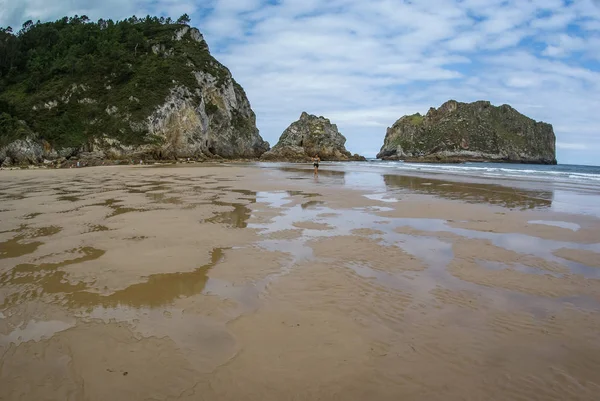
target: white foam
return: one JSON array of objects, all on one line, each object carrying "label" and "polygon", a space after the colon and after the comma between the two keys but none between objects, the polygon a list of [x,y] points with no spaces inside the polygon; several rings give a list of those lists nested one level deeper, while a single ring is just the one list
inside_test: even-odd
[{"label": "white foam", "polygon": [[491,166],[456,165],[446,165],[410,163],[385,162],[379,163],[370,163],[371,166],[375,165],[379,167],[390,168],[407,171],[435,172],[440,173],[449,173],[465,175],[481,175],[497,177],[515,178],[519,179],[523,178],[533,180],[590,183],[600,181],[600,173],[588,173],[576,171],[561,171],[526,168],[519,168],[516,164],[514,168],[489,165]]}]

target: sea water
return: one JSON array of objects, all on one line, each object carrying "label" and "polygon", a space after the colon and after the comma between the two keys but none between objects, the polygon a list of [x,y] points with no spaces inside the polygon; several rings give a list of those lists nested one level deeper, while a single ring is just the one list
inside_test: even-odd
[{"label": "sea water", "polygon": [[[400,188],[406,191],[430,194],[447,198],[470,200],[480,202],[501,202],[498,194],[513,192],[520,201],[518,205],[511,199],[506,198],[505,206],[532,207],[570,213],[581,213],[600,217],[600,166],[570,165],[547,165],[492,163],[437,164],[430,163],[407,163],[400,161],[384,161],[372,159],[362,162],[322,162],[319,175],[321,185],[339,184],[371,192],[377,196],[388,196],[383,194]],[[300,163],[258,163],[265,168],[301,169],[305,168],[312,176],[312,165]]]},{"label": "sea water", "polygon": [[423,163],[407,163],[400,161],[382,161],[370,158],[368,161],[353,163],[353,165],[360,166],[376,167],[392,169],[404,172],[427,173],[453,174],[477,177],[516,179],[523,179],[535,181],[548,181],[552,182],[586,184],[600,187],[600,166],[572,165],[565,164],[551,165],[518,164],[500,163],[479,163],[445,164]]}]

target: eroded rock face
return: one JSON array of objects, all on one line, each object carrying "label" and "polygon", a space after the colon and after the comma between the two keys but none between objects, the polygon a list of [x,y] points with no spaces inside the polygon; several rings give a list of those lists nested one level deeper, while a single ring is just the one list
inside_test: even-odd
[{"label": "eroded rock face", "polygon": [[[173,32],[173,39],[184,43],[188,48],[197,47],[197,52],[204,52],[203,64],[188,59],[180,72],[181,76],[173,77],[173,85],[167,97],[144,118],[135,121],[130,118],[132,112],[122,105],[115,107],[109,96],[101,100],[90,97],[89,90],[82,85],[74,85],[75,89],[69,88],[68,93],[40,107],[54,108],[74,102],[85,106],[92,105],[103,111],[103,117],[90,123],[82,115],[82,126],[91,125],[99,133],[90,137],[85,144],[78,147],[53,147],[44,141],[44,132],[31,133],[27,138],[14,141],[0,148],[0,166],[42,164],[44,160],[52,160],[76,158],[97,160],[100,156],[107,159],[179,159],[192,158],[196,160],[215,158],[258,158],[271,147],[262,139],[256,126],[256,117],[243,89],[233,78],[229,70],[209,55],[207,45],[202,35],[197,29],[184,27]],[[132,129],[136,144],[124,144],[115,136],[114,120],[125,124]],[[152,49],[153,53],[165,58],[169,63],[181,63],[182,57],[163,44],[156,44]],[[128,98],[132,111],[141,102],[135,93]],[[116,90],[107,84],[105,90],[111,92]]]},{"label": "eroded rock face", "polygon": [[44,155],[44,149],[40,143],[31,139],[26,139],[22,140],[17,140],[0,149],[0,165],[7,167],[14,165],[24,165],[41,163]]},{"label": "eroded rock face", "polygon": [[555,147],[555,137],[552,125],[542,122],[537,122],[521,114],[509,105],[493,106],[487,101],[479,101],[472,103],[462,103],[450,100],[437,109],[431,108],[425,116],[418,114],[402,117],[387,131],[384,143],[377,157],[381,159],[427,162],[447,162],[488,161],[522,163],[556,164]]},{"label": "eroded rock face", "polygon": [[[256,118],[242,88],[229,77],[219,86],[214,76],[204,72],[196,72],[195,76],[199,86],[193,91],[185,87],[173,88],[170,95],[162,106],[158,107],[154,113],[147,118],[147,128],[151,136],[161,138],[160,145],[149,145],[137,150],[143,153],[152,154],[157,158],[210,158],[214,157],[231,158],[258,158],[269,149],[269,144],[262,139],[256,126]],[[123,149],[125,154],[132,150]]]},{"label": "eroded rock face", "polygon": [[323,117],[319,117],[303,112],[299,120],[291,124],[282,134],[277,144],[269,151],[263,154],[261,160],[286,161],[306,161],[318,154],[321,160],[334,160],[338,161],[359,160],[366,160],[361,156],[352,154],[346,150],[345,145],[346,139],[338,130],[336,125],[331,123],[330,120]]}]

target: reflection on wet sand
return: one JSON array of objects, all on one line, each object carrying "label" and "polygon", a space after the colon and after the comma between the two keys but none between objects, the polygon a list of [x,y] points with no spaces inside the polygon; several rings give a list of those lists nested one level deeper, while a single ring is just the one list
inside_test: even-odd
[{"label": "reflection on wet sand", "polygon": [[37,248],[44,243],[39,241],[29,242],[24,242],[24,240],[51,236],[61,231],[61,228],[55,226],[43,227],[35,229],[28,229],[27,225],[23,225],[11,232],[19,232],[20,234],[6,241],[0,242],[0,259],[11,258],[15,258],[35,252]]},{"label": "reflection on wet sand", "polygon": [[239,190],[233,190],[232,192],[244,195],[244,200],[248,201],[248,204],[239,203],[233,202],[224,202],[215,200],[211,202],[212,205],[221,206],[234,209],[221,212],[215,212],[213,217],[206,219],[205,222],[223,224],[229,227],[236,228],[247,228],[247,223],[251,215],[251,211],[247,205],[256,202],[257,193],[253,191]]},{"label": "reflection on wet sand", "polygon": [[211,262],[191,272],[185,273],[158,274],[149,276],[146,282],[135,284],[109,295],[103,295],[86,291],[71,291],[68,297],[68,305],[72,307],[93,307],[97,306],[110,307],[116,307],[120,305],[125,305],[137,308],[144,307],[156,308],[169,303],[179,298],[200,294],[204,289],[208,279],[207,272],[224,259],[223,249],[217,248],[211,252]]},{"label": "reflection on wet sand", "polygon": [[77,253],[82,254],[82,256],[53,263],[29,264],[19,264],[9,271],[5,272],[0,275],[0,285],[5,286],[9,286],[20,285],[30,289],[34,286],[32,290],[16,293],[6,299],[3,304],[2,308],[13,306],[17,303],[29,301],[40,297],[46,294],[70,294],[87,288],[84,283],[72,284],[67,280],[66,272],[58,270],[64,267],[98,259],[103,255],[106,251],[89,247],[85,247],[80,249],[72,250],[68,253]]},{"label": "reflection on wet sand", "polygon": [[132,212],[143,212],[149,209],[142,209],[127,207],[120,205],[125,201],[118,199],[114,199],[110,198],[112,199],[108,199],[101,203],[95,203],[90,206],[103,206],[108,207],[113,210],[107,217],[108,218]]},{"label": "reflection on wet sand", "polygon": [[471,203],[486,203],[511,208],[521,208],[525,209],[540,208],[547,208],[551,207],[553,194],[549,191],[539,191],[519,189],[515,189],[497,185],[490,184],[462,183],[411,176],[393,175],[387,174],[383,176],[385,184],[389,189],[401,189],[413,192],[433,195],[448,199],[465,201]]},{"label": "reflection on wet sand", "polygon": [[[0,399],[174,399],[188,401],[203,399],[235,400],[239,399],[450,400],[503,398],[529,400],[596,401],[599,386],[600,344],[595,335],[600,329],[600,270],[595,266],[600,250],[595,222],[542,212],[553,202],[551,191],[513,190],[496,185],[464,184],[441,180],[336,170],[326,165],[316,181],[310,168],[199,167],[170,169],[115,168],[46,172],[43,180],[34,172],[25,172],[36,179],[24,180],[18,175],[0,176],[6,194],[23,194],[24,200],[5,200],[0,215],[0,335]],[[489,204],[512,209],[489,208]]]},{"label": "reflection on wet sand", "polygon": [[230,211],[221,212],[217,212],[214,217],[204,220],[210,223],[218,223],[223,224],[230,227],[237,228],[247,228],[247,222],[250,217],[251,212],[245,204],[221,202],[213,202],[213,204],[220,206],[232,207],[234,209]]},{"label": "reflection on wet sand", "polygon": [[[312,169],[297,167],[279,167],[278,170],[287,173],[293,173],[296,175],[290,178],[301,180],[315,180],[314,173]],[[344,183],[345,172],[336,170],[326,169],[319,169],[318,176],[321,177],[327,178],[331,184],[335,183],[336,184],[343,185]]]},{"label": "reflection on wet sand", "polygon": [[[432,195],[447,199],[459,200],[471,203],[485,203],[510,208],[531,209],[552,207],[553,195],[552,191],[515,188],[492,184],[470,183],[394,174],[381,174],[385,186],[388,190],[395,191],[402,190],[411,193],[416,193]],[[330,169],[321,169],[318,175],[323,177],[323,184],[357,186],[350,183],[355,181],[359,183],[359,187],[369,187],[369,181],[379,176],[379,174],[368,172],[338,170]],[[312,170],[300,167],[277,167],[279,171],[294,174],[293,178],[312,179]]]}]

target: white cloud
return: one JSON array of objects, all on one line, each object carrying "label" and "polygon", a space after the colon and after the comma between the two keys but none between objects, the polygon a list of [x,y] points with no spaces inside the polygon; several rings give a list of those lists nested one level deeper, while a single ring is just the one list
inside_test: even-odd
[{"label": "white cloud", "polygon": [[572,22],[576,19],[577,16],[574,10],[568,10],[564,8],[559,11],[559,12],[552,14],[548,17],[541,18],[533,20],[531,24],[531,27],[544,30],[561,30],[565,28]]},{"label": "white cloud", "polygon": [[586,49],[587,45],[586,39],[576,36],[575,36],[562,33],[558,35],[550,37],[547,41],[548,45],[542,54],[551,57],[564,57],[568,56],[572,53],[582,51]]},{"label": "white cloud", "polygon": [[555,146],[559,149],[578,150],[585,150],[588,146],[588,145],[581,143],[571,143],[557,142]]},{"label": "white cloud", "polygon": [[553,123],[556,132],[559,162],[593,161],[600,150],[600,138],[598,117],[600,85],[600,8],[591,0],[566,1],[562,0],[428,0],[411,1],[387,0],[280,0],[267,4],[266,0],[119,0],[69,0],[57,1],[27,0],[16,2],[0,1],[0,25],[20,26],[25,19],[52,19],[76,13],[96,18],[123,18],[131,15],[160,14],[175,17],[184,12],[192,15],[192,22],[202,30],[215,56],[232,70],[235,77],[245,88],[256,114],[261,134],[273,144],[282,132],[304,110],[330,118],[348,138],[347,146],[352,151],[374,155],[380,148],[387,127],[404,114],[423,113],[451,98],[463,101],[486,99],[496,104],[508,103],[533,118]]},{"label": "white cloud", "polygon": [[20,27],[23,22],[30,19],[34,21],[40,20],[45,21],[58,19],[64,16],[85,15],[94,20],[102,18],[107,19],[123,19],[135,15],[139,17],[149,15],[169,16],[176,18],[185,13],[192,14],[201,8],[199,2],[192,0],[55,0],[51,1],[45,0],[21,0],[17,1],[5,0],[0,0],[0,27],[9,25],[15,28]]}]

